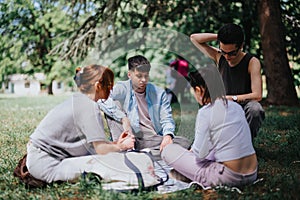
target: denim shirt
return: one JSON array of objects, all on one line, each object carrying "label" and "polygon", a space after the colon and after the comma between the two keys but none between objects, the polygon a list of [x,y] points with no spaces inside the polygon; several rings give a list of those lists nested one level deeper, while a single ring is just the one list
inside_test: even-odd
[{"label": "denim shirt", "polygon": [[[109,98],[105,101],[98,101],[98,104],[103,112],[112,117],[116,120],[120,121],[123,116],[120,115],[120,111],[116,105],[114,101],[119,101],[121,104],[125,113],[130,121],[132,128],[134,132],[139,132],[140,130],[138,108],[137,101],[132,88],[132,84],[130,79],[126,81],[121,81],[117,82],[113,89]],[[157,134],[163,136],[169,134],[174,135],[175,127],[175,123],[172,117],[172,111],[170,103],[164,90],[158,87],[151,83],[148,83],[146,87],[146,100],[148,107],[149,115],[154,128]]]}]

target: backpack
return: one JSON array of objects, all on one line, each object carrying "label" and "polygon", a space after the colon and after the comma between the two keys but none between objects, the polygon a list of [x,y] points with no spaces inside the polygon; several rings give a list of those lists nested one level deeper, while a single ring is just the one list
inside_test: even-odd
[{"label": "backpack", "polygon": [[27,168],[26,164],[27,154],[25,154],[19,161],[15,169],[14,170],[13,174],[14,176],[19,178],[19,181],[24,183],[26,187],[31,188],[44,187],[48,184],[46,182],[41,180],[37,179],[30,174]]}]

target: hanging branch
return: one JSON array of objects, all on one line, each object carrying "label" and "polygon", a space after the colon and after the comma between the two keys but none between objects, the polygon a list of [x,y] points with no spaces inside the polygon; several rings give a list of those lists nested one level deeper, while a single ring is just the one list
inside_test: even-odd
[{"label": "hanging branch", "polygon": [[[96,14],[87,18],[83,24],[76,31],[72,36],[63,42],[57,45],[51,50],[50,54],[58,54],[62,59],[81,58],[87,55],[89,50],[95,43],[95,39],[98,37],[100,38],[107,37],[107,33],[103,32],[100,36],[99,30],[97,33],[98,26],[102,30],[107,30],[108,25],[113,25],[116,19],[116,15],[117,11],[120,6],[120,0],[115,0],[113,1],[109,1],[101,6],[102,7],[97,10]],[[101,21],[101,25],[97,25],[100,23]]]},{"label": "hanging branch", "polygon": [[104,5],[95,15],[91,16],[85,20],[81,27],[79,27],[75,33],[69,38],[63,42],[57,45],[50,51],[49,55],[58,54],[63,59],[69,59],[75,57],[82,57],[86,55],[89,49],[92,45],[96,35],[96,27],[100,19],[104,9],[106,9]]}]

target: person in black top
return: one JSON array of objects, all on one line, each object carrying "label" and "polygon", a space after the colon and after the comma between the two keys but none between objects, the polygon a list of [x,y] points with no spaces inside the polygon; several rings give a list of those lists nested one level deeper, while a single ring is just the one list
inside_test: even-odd
[{"label": "person in black top", "polygon": [[[217,34],[213,33],[196,33],[191,35],[190,38],[193,44],[202,52],[210,58],[217,64],[223,80],[226,91],[226,98],[240,104],[243,108],[250,127],[252,138],[253,139],[257,134],[265,117],[264,110],[259,102],[262,98],[262,86],[261,65],[258,59],[250,54],[243,51],[244,37],[243,29],[238,25],[230,23],[225,25],[220,28]],[[218,48],[208,45],[207,43],[212,41],[218,41],[219,46]]]}]

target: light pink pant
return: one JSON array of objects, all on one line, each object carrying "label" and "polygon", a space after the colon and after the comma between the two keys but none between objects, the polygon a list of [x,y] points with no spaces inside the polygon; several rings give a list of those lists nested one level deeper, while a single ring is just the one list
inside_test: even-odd
[{"label": "light pink pant", "polygon": [[255,172],[248,174],[241,174],[233,171],[226,167],[220,163],[208,160],[198,160],[195,154],[183,148],[179,145],[175,144],[168,144],[163,150],[161,155],[163,160],[172,167],[180,173],[188,178],[193,181],[197,181],[206,187],[211,186],[225,185],[230,186],[238,186],[247,184],[252,183],[256,180],[257,176],[257,169]]}]

